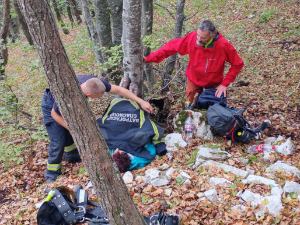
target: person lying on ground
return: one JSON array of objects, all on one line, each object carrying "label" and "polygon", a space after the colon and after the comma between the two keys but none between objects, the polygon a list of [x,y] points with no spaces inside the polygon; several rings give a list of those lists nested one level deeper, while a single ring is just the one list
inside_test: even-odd
[{"label": "person lying on ground", "polygon": [[[167,151],[164,141],[164,129],[156,124],[148,118],[148,113],[141,108],[140,105],[133,101],[122,98],[114,98],[106,110],[102,118],[97,119],[97,123],[106,142],[121,172],[125,172],[132,169],[140,168],[151,162],[156,155],[165,155]],[[122,163],[126,164],[125,169],[120,168]],[[129,79],[125,77],[121,80]],[[123,162],[120,158],[124,158]],[[128,85],[129,82],[124,82]]]},{"label": "person lying on ground", "polygon": [[[63,154],[68,162],[74,163],[77,162],[82,162],[79,153],[66,124],[52,95],[49,89],[46,89],[44,95],[41,106],[43,114],[43,125],[45,125],[50,139],[50,144],[48,152],[49,156],[47,162],[47,168],[45,174],[46,182],[49,183],[53,182],[61,173],[61,167]],[[148,113],[152,113],[153,107],[147,102],[138,97],[130,91],[122,87],[111,84],[92,75],[81,75],[77,77],[82,90],[85,96],[91,98],[99,98],[103,96],[104,92],[115,94],[117,94],[134,102],[139,104],[143,110],[144,110]]]}]

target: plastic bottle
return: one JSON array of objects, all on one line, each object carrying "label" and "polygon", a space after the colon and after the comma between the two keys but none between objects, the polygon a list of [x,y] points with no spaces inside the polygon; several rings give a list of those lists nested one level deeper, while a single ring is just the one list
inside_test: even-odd
[{"label": "plastic bottle", "polygon": [[250,154],[254,154],[252,155],[265,152],[271,152],[272,150],[274,151],[276,149],[275,146],[268,144],[261,144],[257,145],[253,145],[248,147],[248,151],[246,151]]},{"label": "plastic bottle", "polygon": [[187,144],[190,144],[192,142],[192,138],[194,129],[194,123],[193,125],[191,114],[189,114],[187,119],[185,120],[184,129],[184,139],[186,143],[187,141]]}]

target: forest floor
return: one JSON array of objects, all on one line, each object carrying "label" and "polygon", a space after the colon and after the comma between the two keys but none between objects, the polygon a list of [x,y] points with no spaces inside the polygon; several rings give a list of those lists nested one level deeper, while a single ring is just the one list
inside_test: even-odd
[{"label": "forest floor", "polygon": [[[268,118],[272,123],[259,142],[253,140],[251,144],[263,143],[264,138],[281,136],[291,138],[297,151],[288,157],[273,152],[266,163],[259,154],[255,159],[247,154],[247,145],[238,143],[229,145],[220,137],[214,141],[233,156],[223,163],[246,170],[254,170],[254,174],[267,177],[270,173],[269,166],[279,160],[300,169],[300,86],[300,8],[299,1],[284,0],[244,1],[210,1],[187,1],[186,8],[187,19],[183,34],[196,29],[197,22],[209,18],[214,21],[219,31],[234,45],[246,65],[235,81],[229,88],[228,105],[237,108],[246,108],[244,116],[256,126]],[[81,162],[73,165],[63,161],[63,175],[52,184],[45,184],[44,174],[48,155],[49,142],[45,130],[41,124],[42,116],[39,105],[47,84],[41,63],[35,50],[23,38],[18,42],[9,44],[9,60],[6,70],[8,81],[0,87],[7,92],[6,99],[16,101],[22,112],[0,105],[0,206],[0,224],[36,224],[37,209],[36,204],[42,202],[45,197],[44,189],[63,185],[73,187],[80,184],[85,188],[90,179]],[[141,213],[148,216],[162,209],[169,214],[180,214],[182,224],[300,224],[300,211],[296,210],[300,205],[298,198],[289,198],[283,194],[283,208],[280,214],[274,216],[267,214],[259,218],[254,215],[258,209],[248,204],[246,211],[232,210],[233,202],[238,202],[239,198],[234,194],[236,189],[245,190],[249,188],[256,193],[266,195],[270,192],[270,186],[258,184],[242,184],[241,179],[233,175],[213,167],[206,171],[194,170],[189,163],[199,145],[210,142],[200,139],[194,139],[191,145],[185,148],[179,148],[171,162],[167,156],[157,158],[144,168],[132,172],[134,176],[143,175],[147,169],[161,166],[165,163],[176,169],[169,185],[157,188],[149,185],[139,189],[139,181],[134,181],[128,189]],[[69,35],[60,34],[76,74],[97,74],[97,68],[84,23],[72,29]],[[169,13],[175,11],[175,1],[158,1],[161,5],[168,7],[168,11],[155,5],[154,39],[157,48],[172,38],[174,22]],[[172,116],[180,111],[185,100],[183,85],[184,73],[178,69],[186,65],[187,57],[180,57],[179,63],[174,74],[178,72],[178,78],[171,84],[169,96],[172,101]],[[221,177],[235,183],[235,186],[217,189],[223,200],[216,203],[200,200],[204,191],[209,190],[209,177]],[[112,96],[106,95],[102,99],[90,102],[97,117],[102,115]],[[280,171],[273,174],[277,183],[283,188],[286,181],[294,181],[299,183],[299,178]],[[175,178],[181,171],[188,171],[191,178],[191,185],[183,185]],[[161,75],[156,73],[155,91],[161,88]],[[163,70],[165,63],[152,65],[159,70]],[[97,199],[89,187],[89,195],[91,199]],[[164,190],[172,188],[172,195],[166,195]],[[237,159],[251,159],[248,165]]]}]

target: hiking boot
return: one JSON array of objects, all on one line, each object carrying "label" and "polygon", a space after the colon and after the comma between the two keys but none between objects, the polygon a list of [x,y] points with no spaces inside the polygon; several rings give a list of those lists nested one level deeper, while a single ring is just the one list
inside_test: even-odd
[{"label": "hiking boot", "polygon": [[124,87],[122,88],[128,89],[130,82],[130,78],[126,76],[122,78],[120,83],[119,86]]},{"label": "hiking boot", "polygon": [[57,179],[53,177],[45,177],[46,179],[46,183],[49,183],[47,184],[52,183]]},{"label": "hiking boot", "polygon": [[138,86],[136,83],[130,83],[129,90],[130,91],[137,96],[139,91]]}]

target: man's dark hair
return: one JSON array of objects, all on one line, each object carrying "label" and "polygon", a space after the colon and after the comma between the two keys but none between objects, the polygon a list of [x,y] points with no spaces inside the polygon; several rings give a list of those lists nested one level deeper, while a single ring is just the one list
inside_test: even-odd
[{"label": "man's dark hair", "polygon": [[214,24],[209,20],[206,20],[202,21],[200,24],[199,22],[198,29],[201,29],[199,30],[204,31],[208,30],[210,34],[216,34],[217,32],[217,31]]},{"label": "man's dark hair", "polygon": [[126,153],[121,151],[122,152],[117,152],[112,155],[113,159],[116,163],[118,167],[120,172],[123,173],[127,172],[129,170],[131,163],[131,161],[129,157]]}]

